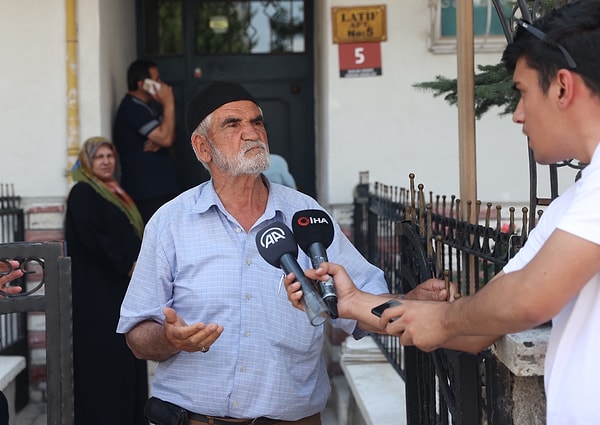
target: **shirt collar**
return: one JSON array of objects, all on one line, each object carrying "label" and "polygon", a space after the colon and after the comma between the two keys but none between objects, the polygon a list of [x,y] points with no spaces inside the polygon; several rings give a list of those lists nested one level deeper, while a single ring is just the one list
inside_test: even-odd
[{"label": "shirt collar", "polygon": [[[195,201],[194,211],[200,214],[205,213],[212,208],[216,209],[224,215],[232,219],[231,215],[227,212],[215,190],[212,179],[196,187],[198,191]],[[268,193],[267,205],[264,213],[257,221],[255,225],[267,220],[272,220],[285,221],[287,217],[282,207],[285,203],[281,196],[281,192],[280,187],[271,185],[267,178],[263,174],[261,176],[267,187]]]}]

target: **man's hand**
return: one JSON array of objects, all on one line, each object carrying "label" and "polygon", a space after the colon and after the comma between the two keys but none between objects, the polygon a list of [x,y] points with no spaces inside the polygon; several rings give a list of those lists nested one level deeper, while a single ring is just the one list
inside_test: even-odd
[{"label": "man's hand", "polygon": [[146,152],[156,152],[161,149],[161,146],[152,142],[152,141],[148,139],[145,143],[144,146],[143,151]]},{"label": "man's hand", "polygon": [[151,95],[155,101],[159,103],[163,106],[170,106],[174,105],[174,97],[172,87],[160,80],[161,87],[159,91],[158,89],[155,94]]},{"label": "man's hand", "polygon": [[223,326],[212,323],[207,325],[203,323],[196,323],[188,326],[183,319],[171,308],[166,308],[162,311],[165,315],[164,326],[166,336],[169,341],[178,351],[195,352],[199,351],[206,352],[210,347],[220,336],[224,330]]},{"label": "man's hand", "polygon": [[405,299],[410,300],[439,301],[446,301],[453,302],[455,299],[455,295],[459,292],[456,283],[450,283],[450,294],[448,294],[445,281],[436,279],[430,279],[424,282],[423,282],[406,294]]}]

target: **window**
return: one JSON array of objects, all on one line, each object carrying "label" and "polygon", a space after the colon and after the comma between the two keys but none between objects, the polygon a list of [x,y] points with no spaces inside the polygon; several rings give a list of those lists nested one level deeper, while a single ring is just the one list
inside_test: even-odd
[{"label": "window", "polygon": [[305,49],[304,42],[305,33],[304,0],[270,1],[260,1],[252,0],[223,2],[219,0],[207,1],[196,0],[194,4],[195,42],[195,51],[196,55],[211,54],[262,54],[303,53]]},{"label": "window", "polygon": [[190,4],[193,15],[193,34],[194,53],[198,55],[219,54],[284,54],[305,52],[305,33],[304,0],[273,0],[269,1],[249,0],[231,1],[213,0],[142,0],[141,5],[142,39],[142,49],[145,55],[175,56],[184,54],[184,16]]},{"label": "window", "polygon": [[182,13],[182,4],[180,0],[144,0],[142,4],[141,12],[143,52],[147,55],[179,55],[183,54],[184,46],[183,24]]},{"label": "window", "polygon": [[[507,44],[498,15],[491,0],[473,0],[474,34],[474,47],[476,52],[498,52],[503,50]],[[431,36],[430,50],[436,53],[456,53],[456,0],[430,0]],[[511,15],[511,7],[508,0],[501,0],[506,17]]]}]

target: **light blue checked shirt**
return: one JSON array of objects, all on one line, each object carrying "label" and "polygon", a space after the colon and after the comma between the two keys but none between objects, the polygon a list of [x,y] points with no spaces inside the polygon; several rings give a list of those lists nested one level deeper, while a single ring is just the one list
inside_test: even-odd
[{"label": "light blue checked shirt", "polygon": [[[322,355],[323,339],[323,326],[313,327],[304,312],[294,308],[288,300],[285,288],[280,288],[283,272],[267,263],[258,252],[255,241],[257,232],[274,221],[282,221],[291,227],[291,220],[295,212],[306,209],[323,209],[315,200],[301,193],[278,184],[271,184],[266,211],[247,234],[239,223],[225,210],[210,181],[187,191],[159,209],[146,226],[141,250],[134,273],[122,306],[117,332],[126,333],[141,321],[150,320],[163,323],[163,307],[172,307],[189,324],[196,322],[217,323],[224,326],[224,331],[207,353],[180,352],[158,365],[152,384],[152,395],[200,414],[241,418],[267,417],[286,420],[295,420],[323,411],[330,389],[326,366]],[[387,288],[382,271],[367,262],[353,246],[335,222],[335,239],[327,250],[329,261],[343,264],[359,288],[372,293],[387,293]],[[359,337],[365,334],[355,330],[356,321],[339,319],[334,322],[348,333]],[[303,269],[311,267],[310,260],[301,250],[297,261]]]}]

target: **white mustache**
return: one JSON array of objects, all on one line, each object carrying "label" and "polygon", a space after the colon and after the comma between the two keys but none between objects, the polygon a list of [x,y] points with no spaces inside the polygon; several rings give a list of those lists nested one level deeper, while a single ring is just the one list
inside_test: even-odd
[{"label": "white mustache", "polygon": [[260,140],[255,140],[253,141],[247,141],[244,146],[244,152],[246,152],[254,148],[261,148],[266,151],[266,145]]}]

